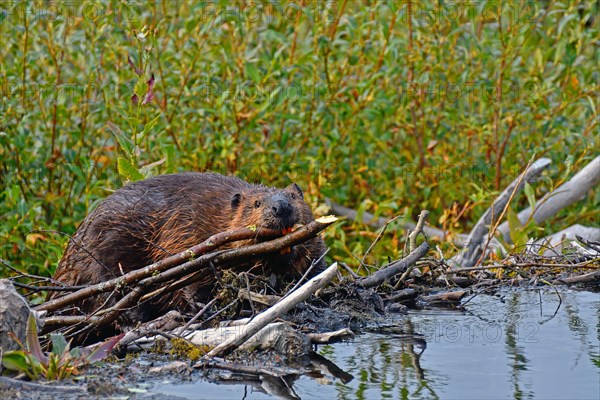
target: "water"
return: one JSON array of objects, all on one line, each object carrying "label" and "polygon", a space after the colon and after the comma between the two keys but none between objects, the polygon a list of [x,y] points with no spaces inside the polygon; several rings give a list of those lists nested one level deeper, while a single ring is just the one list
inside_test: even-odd
[{"label": "water", "polygon": [[[481,295],[474,298],[465,305],[463,311],[449,310],[427,310],[411,311],[406,319],[398,325],[398,329],[379,334],[363,334],[348,342],[320,347],[318,352],[355,378],[345,383],[330,375],[317,379],[302,376],[292,384],[297,396],[303,399],[575,399],[600,399],[600,293],[569,291],[560,292],[562,304],[554,290],[540,291],[514,291],[505,293],[503,298]],[[259,385],[220,385],[203,382],[187,384],[168,384],[155,386],[149,392],[166,398],[197,399],[269,399],[274,397],[263,392]]]}]

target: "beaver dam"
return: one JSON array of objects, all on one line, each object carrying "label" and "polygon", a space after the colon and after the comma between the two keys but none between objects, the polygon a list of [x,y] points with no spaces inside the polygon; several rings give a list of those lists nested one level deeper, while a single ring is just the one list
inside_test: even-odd
[{"label": "beaver dam", "polygon": [[[455,238],[462,246],[461,254],[447,260],[439,248],[432,248],[429,237],[440,233],[426,224],[428,212],[423,210],[415,224],[409,225],[402,258],[377,267],[364,264],[364,256],[358,269],[336,262],[323,266],[326,253],[311,260],[294,279],[280,279],[275,272],[248,268],[252,261],[275,255],[278,260],[295,247],[316,239],[319,233],[340,220],[334,216],[311,219],[297,228],[252,226],[220,232],[175,254],[95,284],[67,285],[40,277],[42,284],[20,282],[34,278],[3,263],[16,274],[13,284],[32,293],[43,289],[61,293],[34,307],[15,294],[9,312],[2,310],[2,330],[13,332],[2,348],[14,350],[19,339],[23,349],[7,351],[3,356],[4,374],[0,386],[7,396],[28,390],[32,398],[76,398],[83,395],[123,398],[261,398],[268,395],[285,398],[317,398],[337,396],[344,398],[411,398],[464,397],[467,391],[475,398],[490,397],[554,396],[592,399],[598,392],[598,329],[600,274],[600,244],[596,228],[576,229],[575,238],[565,232],[558,247],[551,239],[532,241],[517,252],[506,252],[490,233],[501,229],[500,221],[510,200],[548,164],[544,160],[532,164],[503,192],[466,237]],[[131,312],[186,288],[209,279],[211,296],[195,303],[195,308],[168,307],[149,318]],[[570,376],[577,385],[560,385],[544,376]],[[382,227],[368,254],[393,222],[370,219]],[[353,211],[332,203],[331,210],[340,216],[354,218]],[[78,377],[63,382],[29,381],[37,378]],[[575,360],[568,349],[578,348]],[[67,341],[77,352],[68,353]],[[2,290],[8,300],[10,289]],[[52,358],[50,351],[63,355]],[[94,362],[104,359],[101,368]]]}]

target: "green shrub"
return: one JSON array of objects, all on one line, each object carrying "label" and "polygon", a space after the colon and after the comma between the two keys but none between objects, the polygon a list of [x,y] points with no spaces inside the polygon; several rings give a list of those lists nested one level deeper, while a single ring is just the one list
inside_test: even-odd
[{"label": "green shrub", "polygon": [[[394,2],[260,2],[243,4],[217,1],[185,1],[141,2],[84,0],[72,2],[1,2],[0,25],[3,45],[0,49],[0,182],[0,243],[2,256],[21,269],[50,276],[69,237],[54,232],[73,233],[78,223],[99,201],[128,180],[155,174],[191,170],[212,170],[281,186],[297,180],[315,208],[328,196],[345,205],[390,217],[401,213],[413,217],[424,207],[431,211],[430,222],[457,231],[467,231],[496,195],[534,155],[549,157],[554,162],[544,181],[534,186],[538,198],[597,154],[598,120],[598,11],[596,1],[518,1]],[[350,253],[364,251],[375,236],[359,224],[347,223],[327,233],[332,255],[354,263]],[[575,222],[597,225],[599,197],[597,191],[592,199],[564,212],[552,222],[554,231]],[[403,234],[397,231],[384,240],[373,262],[384,261]],[[517,206],[527,206],[522,195]]]}]

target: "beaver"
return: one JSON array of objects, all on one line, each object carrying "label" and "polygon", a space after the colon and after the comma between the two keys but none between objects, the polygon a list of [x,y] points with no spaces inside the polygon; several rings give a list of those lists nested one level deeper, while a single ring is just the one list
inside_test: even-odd
[{"label": "beaver", "polygon": [[[239,178],[212,173],[186,173],[162,175],[131,183],[117,190],[103,201],[84,220],[70,240],[53,278],[70,286],[96,284],[140,268],[182,251],[220,232],[252,226],[258,226],[287,232],[296,224],[306,224],[315,220],[312,211],[304,200],[302,189],[295,182],[284,189],[249,183]],[[153,319],[171,309],[186,312],[194,309],[193,303],[207,301],[213,285],[203,282],[137,307],[134,313],[130,311],[124,323]],[[266,256],[260,262],[276,275],[299,276],[307,271],[313,262],[320,259],[326,249],[322,237],[316,237],[304,243],[294,246],[289,253]],[[88,299],[77,305],[80,310],[89,313],[100,306],[115,303],[106,295],[101,298]],[[314,275],[325,268],[322,259],[312,270]],[[249,242],[232,242],[228,247],[237,247]],[[58,297],[60,292],[49,292],[48,299]]]}]

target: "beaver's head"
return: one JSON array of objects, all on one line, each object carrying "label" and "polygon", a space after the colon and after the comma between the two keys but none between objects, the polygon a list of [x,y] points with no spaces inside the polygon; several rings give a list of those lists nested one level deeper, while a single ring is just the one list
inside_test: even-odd
[{"label": "beaver's head", "polygon": [[306,203],[304,202],[303,191],[297,184],[294,183],[284,189],[278,189],[261,186],[256,186],[244,191],[235,193],[232,197],[231,202],[231,206],[236,217],[234,221],[237,228],[254,225],[281,231],[287,233],[297,223],[305,224],[313,220],[312,212]]}]

